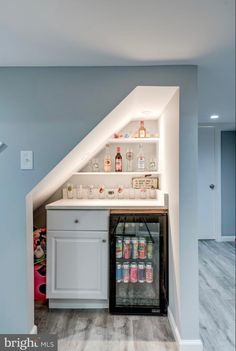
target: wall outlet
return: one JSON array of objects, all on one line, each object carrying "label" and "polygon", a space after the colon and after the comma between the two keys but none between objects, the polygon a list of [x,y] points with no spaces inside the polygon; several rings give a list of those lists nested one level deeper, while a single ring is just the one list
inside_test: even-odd
[{"label": "wall outlet", "polygon": [[20,154],[20,168],[23,170],[28,170],[33,169],[33,151],[21,151]]}]

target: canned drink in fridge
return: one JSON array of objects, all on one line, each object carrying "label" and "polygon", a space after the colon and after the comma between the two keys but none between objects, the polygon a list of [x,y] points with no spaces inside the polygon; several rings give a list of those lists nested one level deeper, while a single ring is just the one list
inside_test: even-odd
[{"label": "canned drink in fridge", "polygon": [[139,239],[138,248],[138,258],[141,259],[146,259],[146,240],[145,238],[141,238]]},{"label": "canned drink in fridge", "polygon": [[132,255],[131,253],[132,259],[137,259],[138,257],[138,240],[137,238],[133,238],[131,241],[132,251],[131,249]]},{"label": "canned drink in fridge", "polygon": [[122,240],[121,238],[117,238],[116,241],[116,258],[122,258],[122,250],[123,246],[122,244]]},{"label": "canned drink in fridge", "polygon": [[153,257],[153,245],[152,241],[148,241],[147,244],[147,257],[148,259],[152,259]]},{"label": "canned drink in fridge", "polygon": [[145,264],[143,262],[139,262],[138,265],[138,282],[140,283],[144,283],[145,281]]},{"label": "canned drink in fridge", "polygon": [[145,274],[146,279],[146,283],[153,283],[153,267],[152,263],[148,262],[146,265],[146,276]]},{"label": "canned drink in fridge", "polygon": [[117,262],[116,265],[116,282],[118,283],[122,282],[122,267],[121,263]]},{"label": "canned drink in fridge", "polygon": [[131,255],[131,245],[130,238],[125,238],[123,244],[123,258],[125,259],[129,259]]},{"label": "canned drink in fridge", "polygon": [[129,262],[124,262],[123,265],[123,282],[125,283],[129,283],[130,279],[130,273],[129,275],[130,271],[129,273],[130,267]]},{"label": "canned drink in fridge", "polygon": [[138,270],[137,263],[133,262],[132,262],[130,266],[130,282],[132,283],[136,283],[138,280]]}]

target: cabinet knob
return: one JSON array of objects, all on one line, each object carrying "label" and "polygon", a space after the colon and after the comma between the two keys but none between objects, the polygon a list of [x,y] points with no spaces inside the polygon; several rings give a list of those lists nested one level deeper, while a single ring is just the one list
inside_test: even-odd
[{"label": "cabinet knob", "polygon": [[79,221],[80,220],[76,219],[75,218],[74,223],[79,223]]},{"label": "cabinet knob", "polygon": [[108,240],[104,239],[102,241],[103,243],[107,243],[105,242]]}]

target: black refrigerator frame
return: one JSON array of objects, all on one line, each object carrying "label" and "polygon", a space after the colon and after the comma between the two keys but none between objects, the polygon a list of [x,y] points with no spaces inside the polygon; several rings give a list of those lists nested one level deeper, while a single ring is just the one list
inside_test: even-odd
[{"label": "black refrigerator frame", "polygon": [[[148,315],[165,316],[167,315],[167,310],[169,297],[168,280],[168,211],[159,213],[136,213],[124,212],[120,213],[110,213],[109,238],[109,259],[110,263],[109,268],[109,282],[110,280],[109,289],[109,312],[112,314]],[[155,219],[157,223],[160,223],[159,270],[159,291],[160,301],[159,306],[139,306],[141,305],[133,306],[117,306],[116,303],[116,240],[115,232],[116,228],[116,222],[119,223],[120,218],[125,216],[126,217],[132,216],[133,217],[151,218]]]}]

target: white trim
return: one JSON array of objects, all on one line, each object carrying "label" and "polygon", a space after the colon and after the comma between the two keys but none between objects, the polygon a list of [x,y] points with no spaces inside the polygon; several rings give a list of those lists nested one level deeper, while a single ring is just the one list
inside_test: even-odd
[{"label": "white trim", "polygon": [[203,351],[203,347],[202,342],[200,339],[192,340],[187,340],[181,339],[181,337],[179,331],[172,313],[169,307],[168,308],[168,317],[173,334],[177,345],[178,351]]},{"label": "white trim", "polygon": [[233,236],[228,235],[228,236],[221,235],[220,239],[217,241],[222,242],[228,242],[226,241],[231,242],[232,242],[236,240],[236,236],[231,235]]},{"label": "white trim", "polygon": [[101,309],[108,308],[109,305],[107,300],[91,300],[73,299],[49,299],[49,308],[70,309]]},{"label": "white trim", "polygon": [[38,332],[37,327],[38,326],[34,325],[30,332],[30,334],[37,334]]},{"label": "white trim", "polygon": [[221,131],[219,128],[215,128],[215,175],[216,179],[215,180],[216,184],[215,193],[215,232],[216,240],[219,241],[221,237],[221,222],[222,218],[221,213],[221,165]]}]

